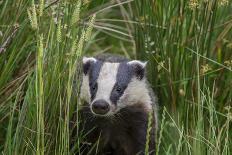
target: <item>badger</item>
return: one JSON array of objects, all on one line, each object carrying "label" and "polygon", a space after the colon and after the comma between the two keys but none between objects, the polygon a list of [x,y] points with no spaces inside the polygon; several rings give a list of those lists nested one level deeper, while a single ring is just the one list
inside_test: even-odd
[{"label": "badger", "polygon": [[[156,98],[146,78],[146,63],[138,60],[129,60],[121,56],[111,55],[100,55],[95,57],[83,57],[83,74],[80,97],[83,101],[79,114],[80,119],[79,130],[79,134],[82,138],[80,141],[79,154],[120,155],[128,155],[145,154],[145,148],[148,148],[149,154],[155,154],[155,142],[157,126],[157,102]],[[149,119],[151,125],[148,130]]]}]

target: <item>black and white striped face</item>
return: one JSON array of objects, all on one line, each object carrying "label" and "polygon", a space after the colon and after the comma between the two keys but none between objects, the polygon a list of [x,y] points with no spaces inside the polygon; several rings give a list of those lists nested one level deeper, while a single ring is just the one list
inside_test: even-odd
[{"label": "black and white striped face", "polygon": [[94,58],[89,58],[83,57],[83,78],[81,90],[81,98],[88,102],[90,104],[90,108],[93,114],[100,115],[113,115],[121,109],[127,106],[135,104],[143,103],[147,103],[147,108],[151,108],[151,101],[148,90],[146,87],[145,76],[145,68],[146,64],[140,61],[134,60],[133,61],[117,63],[103,62]]}]

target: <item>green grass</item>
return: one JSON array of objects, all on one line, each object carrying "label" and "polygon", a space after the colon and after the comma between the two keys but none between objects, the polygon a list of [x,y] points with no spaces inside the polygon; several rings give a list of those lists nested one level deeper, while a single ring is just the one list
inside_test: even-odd
[{"label": "green grass", "polygon": [[232,57],[231,48],[231,7],[231,3],[223,5],[218,1],[198,2],[197,7],[191,8],[193,1],[157,1],[137,1],[136,9],[137,17],[143,24],[137,30],[137,51],[146,51],[147,55],[141,52],[137,53],[137,58],[148,59],[150,63],[149,70],[151,71],[150,78],[154,87],[159,93],[160,103],[167,108],[166,113],[165,123],[161,125],[162,137],[162,141],[159,150],[165,154],[230,154],[232,148],[232,144],[229,137],[231,137],[231,126],[228,125],[231,120],[231,111],[226,110],[231,106],[232,100],[232,92],[231,94],[232,82],[231,65],[226,65],[226,61],[231,61]]},{"label": "green grass", "polygon": [[74,112],[78,110],[78,105],[80,101],[78,97],[79,80],[80,62],[82,55],[94,55],[105,52],[119,53],[133,59],[148,60],[148,74],[149,80],[159,99],[159,130],[157,136],[157,154],[191,154],[195,155],[206,154],[216,154],[230,155],[232,151],[232,129],[231,125],[232,117],[232,51],[232,2],[223,0],[199,1],[191,0],[177,0],[167,1],[159,0],[109,1],[103,0],[88,2],[83,0],[81,5],[79,0],[59,1],[49,1],[45,3],[41,0],[36,1],[24,0],[15,1],[9,0],[0,1],[0,134],[0,154],[73,154],[69,147],[71,131],[69,124]]}]

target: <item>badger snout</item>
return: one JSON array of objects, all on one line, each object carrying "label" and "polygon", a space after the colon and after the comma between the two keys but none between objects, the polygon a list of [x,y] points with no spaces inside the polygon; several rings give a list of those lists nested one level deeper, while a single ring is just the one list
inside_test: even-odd
[{"label": "badger snout", "polygon": [[93,102],[91,108],[94,113],[100,115],[104,115],[108,113],[110,109],[110,106],[108,102],[104,100],[97,100]]}]

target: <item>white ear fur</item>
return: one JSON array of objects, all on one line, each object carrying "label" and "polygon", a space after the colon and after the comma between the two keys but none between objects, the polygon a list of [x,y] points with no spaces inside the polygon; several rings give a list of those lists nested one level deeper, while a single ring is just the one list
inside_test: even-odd
[{"label": "white ear fur", "polygon": [[97,60],[93,57],[83,57],[83,64],[87,64],[85,63],[89,62],[93,61],[91,62],[96,62]]},{"label": "white ear fur", "polygon": [[142,62],[138,60],[134,60],[130,61],[126,64],[133,65],[139,65],[143,68],[145,68],[147,64],[147,60],[146,62]]}]

